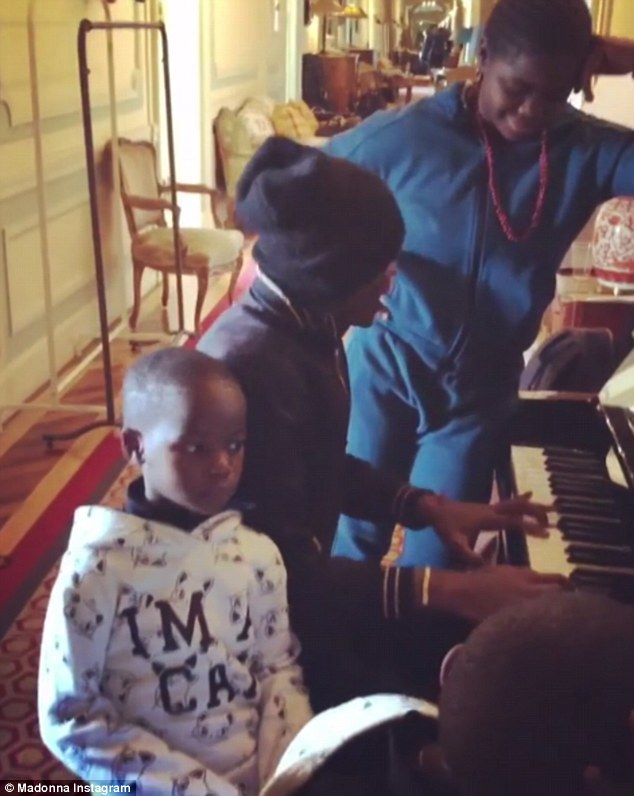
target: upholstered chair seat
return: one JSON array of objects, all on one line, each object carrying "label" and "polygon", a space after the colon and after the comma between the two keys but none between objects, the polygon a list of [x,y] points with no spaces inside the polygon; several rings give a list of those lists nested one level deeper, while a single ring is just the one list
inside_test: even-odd
[{"label": "upholstered chair seat", "polygon": [[[184,248],[183,271],[194,272],[206,268],[211,276],[233,271],[235,260],[240,256],[244,240],[243,234],[236,230],[223,230],[192,228],[180,228],[179,232]],[[175,266],[173,232],[171,228],[163,227],[156,227],[139,232],[132,241],[132,257],[148,263],[157,270],[173,271]]]},{"label": "upholstered chair seat", "polygon": [[140,310],[143,273],[146,267],[163,273],[162,304],[167,305],[169,288],[168,275],[177,273],[177,251],[180,255],[182,273],[196,276],[198,285],[194,317],[194,329],[197,334],[200,330],[200,319],[210,276],[214,278],[230,273],[228,292],[230,302],[243,261],[242,252],[244,237],[239,230],[225,228],[231,224],[232,212],[225,212],[221,218],[220,207],[226,204],[219,192],[204,185],[176,183],[176,192],[207,194],[210,198],[215,228],[178,228],[178,249],[175,245],[173,228],[167,224],[165,213],[169,213],[172,220],[179,217],[180,209],[163,195],[172,190],[158,179],[156,151],[152,143],[147,141],[133,141],[121,138],[118,142],[119,163],[121,178],[121,195],[131,240],[131,254],[133,266],[133,306],[129,321],[131,328],[136,328]]}]

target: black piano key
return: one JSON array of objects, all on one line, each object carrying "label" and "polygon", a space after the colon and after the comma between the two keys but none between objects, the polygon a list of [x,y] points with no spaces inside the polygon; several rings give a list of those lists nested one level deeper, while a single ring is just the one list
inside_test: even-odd
[{"label": "black piano key", "polygon": [[556,510],[561,514],[580,514],[585,517],[607,517],[611,519],[619,516],[617,504],[613,501],[608,502],[596,500],[592,498],[585,498],[581,496],[574,498],[560,497],[556,496],[552,503]]},{"label": "black piano key", "polygon": [[631,568],[634,575],[634,552],[630,549],[612,549],[571,544],[567,547],[566,556],[569,561],[574,564],[583,564],[608,567]]},{"label": "black piano key", "polygon": [[556,446],[548,446],[544,448],[544,453],[547,455],[558,456],[576,459],[586,459],[590,458],[595,460],[599,460],[595,452],[591,450]]},{"label": "black piano key", "polygon": [[570,574],[570,581],[574,586],[583,590],[596,591],[625,602],[634,603],[634,572],[632,576],[598,570],[594,570],[578,567]]},{"label": "black piano key", "polygon": [[579,501],[556,498],[553,502],[556,509],[560,515],[580,516],[586,518],[595,519],[599,519],[606,522],[620,522],[620,516],[618,511],[614,505],[607,505],[603,504],[595,505]]},{"label": "black piano key", "polygon": [[578,482],[563,480],[555,476],[548,479],[552,493],[562,497],[579,495],[592,496],[614,499],[617,493],[608,485],[603,481],[589,482],[586,481]]},{"label": "black piano key", "polygon": [[562,537],[565,541],[592,544],[597,544],[620,547],[626,545],[628,541],[625,533],[607,533],[603,531],[596,530],[594,531],[562,531]]},{"label": "black piano key", "polygon": [[[600,505],[610,505],[618,507],[618,501],[616,497],[608,491],[604,489],[605,490],[593,492],[592,497],[593,500],[601,501]],[[555,499],[571,500],[575,500],[583,496],[580,492],[575,490],[558,488],[552,490]],[[585,497],[588,497],[587,492],[586,493]]]},{"label": "black piano key", "polygon": [[546,457],[545,463],[547,471],[572,477],[577,475],[598,476],[602,477],[605,473],[605,465],[595,462],[569,462]]},{"label": "black piano key", "polygon": [[545,458],[565,462],[570,462],[574,464],[583,463],[595,463],[602,464],[602,459],[593,452],[586,452],[570,450],[559,450],[551,448],[544,448],[544,454]]},{"label": "black piano key", "polygon": [[612,483],[607,478],[595,481],[569,481],[565,479],[561,479],[557,476],[549,476],[548,480],[552,494],[562,498],[573,498],[579,495],[583,497],[595,497],[606,500],[610,500],[619,507],[628,506],[631,500],[631,496],[627,487]]},{"label": "black piano key", "polygon": [[555,499],[555,505],[559,505],[563,506],[568,505],[576,507],[584,511],[587,509],[592,509],[598,512],[607,509],[609,511],[618,509],[616,502],[613,498],[609,498],[593,496],[578,495],[571,497],[561,495],[557,495]]},{"label": "black piano key", "polygon": [[565,531],[569,530],[574,531],[604,532],[619,533],[623,528],[623,523],[619,521],[610,520],[606,522],[600,519],[584,516],[560,515],[557,520],[556,525],[560,530]]}]

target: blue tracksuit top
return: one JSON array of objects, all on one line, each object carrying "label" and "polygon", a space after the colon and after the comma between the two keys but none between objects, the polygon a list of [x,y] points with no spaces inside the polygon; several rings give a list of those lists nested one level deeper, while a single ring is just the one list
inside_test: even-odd
[{"label": "blue tracksuit top", "polygon": [[[496,382],[514,390],[521,352],[534,341],[542,315],[554,295],[556,272],[563,256],[598,204],[616,195],[634,195],[634,131],[602,121],[569,106],[549,133],[549,182],[540,226],[525,242],[517,243],[505,239],[489,195],[484,147],[471,116],[462,103],[462,83],[396,111],[378,112],[357,127],[332,139],[325,148],[326,153],[353,161],[380,175],[394,193],[406,223],[406,235],[393,288],[385,302],[390,313],[383,322],[433,367],[456,371],[478,393],[478,384]],[[517,230],[526,228],[534,211],[539,181],[539,139],[512,144],[496,137],[494,144],[496,177],[502,205]]]}]

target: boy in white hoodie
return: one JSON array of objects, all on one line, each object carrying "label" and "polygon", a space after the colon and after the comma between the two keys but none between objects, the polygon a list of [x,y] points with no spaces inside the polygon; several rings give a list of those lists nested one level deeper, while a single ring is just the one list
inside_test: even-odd
[{"label": "boy in white hoodie", "polygon": [[142,357],[126,374],[123,397],[123,448],[142,465],[142,477],[132,484],[124,512],[98,506],[79,507],[50,601],[44,628],[39,679],[39,719],[42,738],[51,751],[77,775],[88,782],[135,783],[142,794],[253,796],[273,771],[286,746],[312,714],[297,660],[298,645],[289,628],[285,568],[272,540],[242,525],[240,514],[229,506],[242,472],[246,431],[246,407],[243,392],[224,366],[196,350],[166,349]]}]

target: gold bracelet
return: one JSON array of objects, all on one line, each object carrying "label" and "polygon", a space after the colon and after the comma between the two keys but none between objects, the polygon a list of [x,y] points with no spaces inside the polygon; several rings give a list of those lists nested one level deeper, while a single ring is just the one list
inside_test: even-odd
[{"label": "gold bracelet", "polygon": [[395,574],[394,595],[394,614],[397,621],[400,617],[399,602],[399,582],[401,569],[397,566]]},{"label": "gold bracelet", "polygon": [[423,572],[422,589],[422,606],[425,607],[429,605],[430,595],[430,591],[431,567],[425,567]]},{"label": "gold bracelet", "polygon": [[389,619],[388,608],[388,583],[389,567],[384,567],[383,590],[383,614],[385,619]]}]

